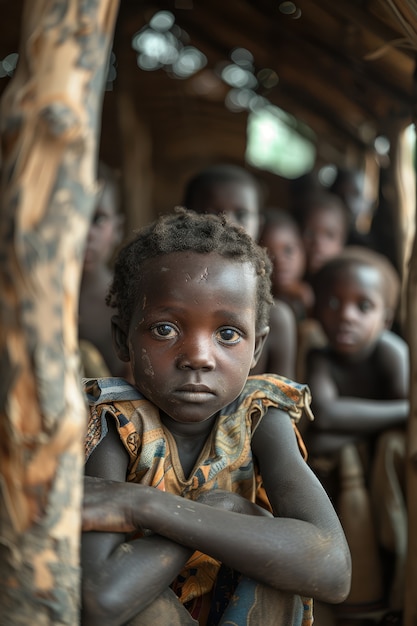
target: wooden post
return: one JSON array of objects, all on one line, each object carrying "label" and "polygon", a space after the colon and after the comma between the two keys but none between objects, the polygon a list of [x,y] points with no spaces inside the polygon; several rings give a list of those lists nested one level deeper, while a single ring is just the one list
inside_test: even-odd
[{"label": "wooden post", "polygon": [[[406,317],[406,337],[410,351],[410,412],[407,431],[407,454],[406,473],[408,528],[408,539],[406,573],[406,580],[403,622],[404,626],[415,626],[417,622],[417,536],[416,532],[417,524],[417,504],[415,496],[417,492],[417,335],[416,331],[417,309],[417,238],[415,235],[408,271]],[[387,0],[382,3],[396,19],[399,30],[403,32],[405,38],[410,46],[417,52],[417,12],[414,0]],[[417,109],[415,106],[413,117],[417,124]]]},{"label": "wooden post", "polygon": [[417,625],[417,537],[416,533],[417,523],[417,502],[416,498],[417,488],[417,334],[416,330],[417,312],[417,238],[415,238],[408,271],[407,306],[407,340],[409,345],[411,366],[410,375],[410,413],[407,432],[407,453],[406,474],[408,521],[408,542],[407,551],[405,601],[404,626],[413,626]]},{"label": "wooden post", "polygon": [[[410,412],[407,430],[407,450],[406,475],[408,533],[407,546],[407,556],[405,578],[405,592],[403,626],[415,626],[417,622],[417,536],[416,532],[417,524],[417,502],[415,496],[417,492],[417,334],[416,330],[417,312],[417,236],[415,232],[408,268],[406,300],[406,338],[409,346],[410,356]],[[417,12],[415,4],[412,0],[389,0],[395,5],[396,15],[413,48],[417,51]],[[417,124],[417,106],[414,106],[413,121]],[[417,96],[417,84],[416,77],[414,77],[414,95]],[[416,202],[414,217],[415,223],[417,219],[417,204]]]},{"label": "wooden post", "polygon": [[14,625],[75,625],[79,623],[79,541],[83,454],[82,443],[85,427],[86,412],[80,388],[77,336],[78,291],[84,245],[94,201],[98,136],[107,60],[118,9],[118,0],[25,0],[18,68],[2,99],[1,108],[0,281],[0,539],[0,623]]}]

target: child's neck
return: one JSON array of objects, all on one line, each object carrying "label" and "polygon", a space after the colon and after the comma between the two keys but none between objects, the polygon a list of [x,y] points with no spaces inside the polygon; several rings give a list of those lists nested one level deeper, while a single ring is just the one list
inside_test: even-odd
[{"label": "child's neck", "polygon": [[217,416],[213,416],[203,422],[185,423],[177,422],[167,415],[161,412],[161,420],[163,424],[170,433],[175,441],[179,461],[181,465],[183,473],[185,479],[188,479],[193,470],[211,432]]},{"label": "child's neck", "polygon": [[180,422],[175,420],[165,413],[161,411],[160,416],[161,416],[161,420],[165,427],[171,432],[174,437],[193,439],[197,440],[207,436],[210,433],[217,418],[217,415],[212,416],[206,420],[199,422]]}]

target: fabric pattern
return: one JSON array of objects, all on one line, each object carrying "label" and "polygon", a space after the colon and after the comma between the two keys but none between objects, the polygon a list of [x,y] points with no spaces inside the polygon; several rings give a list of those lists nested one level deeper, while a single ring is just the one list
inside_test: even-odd
[{"label": "fabric pattern", "polygon": [[[174,438],[161,422],[158,408],[149,401],[134,387],[121,378],[85,379],[85,388],[90,409],[90,415],[85,444],[86,460],[107,434],[107,417],[114,419],[122,442],[129,456],[128,475],[127,480],[149,486],[190,499],[195,500],[204,492],[219,489],[234,492],[271,510],[262,483],[251,449],[251,437],[270,406],[284,410],[291,418],[301,452],[306,459],[306,451],[296,426],[304,411],[311,419],[309,387],[275,375],[250,376],[240,396],[221,412],[189,477],[184,477]],[[212,591],[221,565],[216,559],[196,551],[189,560],[173,587],[183,604],[187,604],[191,613],[204,596]],[[312,600],[303,598],[305,620],[303,626],[312,624],[311,612]]]}]

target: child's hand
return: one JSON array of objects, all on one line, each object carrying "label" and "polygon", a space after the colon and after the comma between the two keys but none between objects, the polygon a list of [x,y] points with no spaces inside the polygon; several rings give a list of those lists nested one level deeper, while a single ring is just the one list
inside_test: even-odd
[{"label": "child's hand", "polygon": [[203,493],[198,497],[197,502],[220,509],[237,513],[256,516],[265,516],[272,517],[271,513],[259,506],[253,503],[236,493],[218,489],[209,492]]},{"label": "child's hand", "polygon": [[84,476],[84,492],[82,512],[82,529],[85,531],[95,530],[126,533],[137,530],[137,526],[134,522],[128,508],[124,509],[124,503],[129,501],[131,484],[127,483],[118,482],[106,480],[89,476]]}]

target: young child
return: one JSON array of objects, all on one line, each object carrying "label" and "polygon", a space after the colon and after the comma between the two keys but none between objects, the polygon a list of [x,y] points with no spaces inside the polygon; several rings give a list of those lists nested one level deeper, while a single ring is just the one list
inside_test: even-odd
[{"label": "young child", "polygon": [[314,192],[306,197],[301,205],[294,209],[296,218],[299,224],[306,254],[306,278],[311,281],[312,277],[320,268],[326,262],[341,252],[345,245],[348,233],[349,223],[349,214],[341,199],[333,193],[324,190]]},{"label": "young child", "polygon": [[[213,214],[226,216],[231,222],[243,227],[254,240],[258,240],[261,224],[261,190],[256,178],[248,171],[241,167],[231,164],[216,164],[208,167],[200,171],[189,180],[185,189],[184,204],[187,208],[202,214]],[[276,298],[270,312],[269,326],[270,331],[259,359],[258,364],[253,373],[262,373],[267,371],[289,377],[294,379],[297,350],[297,340],[296,319],[289,305]]]},{"label": "young child", "polygon": [[301,456],[293,422],[309,404],[308,388],[273,375],[249,377],[267,335],[270,304],[270,264],[266,254],[244,230],[215,215],[199,215],[184,210],[162,217],[141,231],[119,254],[107,302],[117,310],[113,319],[114,339],[120,358],[130,363],[135,383],[133,387],[118,379],[93,380],[86,384],[91,410],[86,443],[87,458],[83,520],[83,625],[167,625],[243,623],[254,626],[311,624],[310,595],[329,602],[341,602],[349,591],[350,557],[338,519],[322,487]]},{"label": "young child", "polygon": [[[404,430],[409,411],[408,391],[409,379],[408,347],[403,339],[389,330],[395,313],[399,291],[399,278],[387,258],[365,247],[346,247],[342,253],[324,265],[315,277],[316,315],[328,339],[328,347],[312,351],[307,361],[307,382],[312,392],[315,420],[304,434],[309,454],[309,461],[340,511],[337,501],[341,499],[340,485],[344,474],[349,475],[350,488],[360,480],[370,492],[370,500],[376,503],[373,517],[376,521],[376,528],[370,532],[394,558],[405,558],[406,533],[403,522],[407,517],[402,504],[401,473],[401,459],[405,445]],[[348,535],[352,554],[353,572],[351,596],[356,598],[357,603],[365,601],[365,588],[373,576],[364,584],[356,578],[364,574],[364,566],[355,566],[356,558],[365,559],[369,545],[362,545],[355,537],[356,551]],[[351,524],[360,528],[358,504]],[[381,567],[376,567],[377,575],[381,575]],[[367,533],[362,527],[360,531],[364,537]]]},{"label": "young child", "polygon": [[189,209],[202,213],[223,214],[233,222],[243,227],[256,242],[259,235],[260,223],[261,189],[257,180],[249,171],[237,165],[224,163],[209,166],[195,174],[186,184],[183,201],[183,205]]},{"label": "young child", "polygon": [[312,435],[308,440],[308,450],[312,455],[336,451],[346,442],[378,434],[381,430],[398,425],[404,425],[408,415],[408,379],[409,375],[408,348],[403,339],[389,330],[395,313],[399,292],[399,278],[387,258],[369,249],[349,246],[337,257],[328,262],[315,277],[314,285],[316,300],[315,313],[328,339],[328,347],[310,353],[308,360],[308,383],[312,391],[314,413],[316,418],[310,428]]},{"label": "young child", "polygon": [[272,278],[272,292],[275,297],[289,304],[295,315],[297,321],[303,320],[311,313],[314,299],[312,288],[303,278],[305,273],[306,257],[298,226],[292,216],[286,211],[276,208],[270,208],[264,212],[263,226],[260,237],[260,245],[266,248],[273,265]]},{"label": "young child", "polygon": [[[123,232],[123,218],[121,212],[121,201],[119,183],[116,173],[103,163],[99,163],[98,177],[101,189],[87,239],[80,290],[79,305],[79,337],[85,375],[90,376],[100,376],[103,367],[113,375],[122,375],[126,372],[125,364],[119,360],[113,349],[111,334],[111,313],[105,303],[105,297],[113,275],[109,265],[116,248],[121,243]],[[92,359],[93,351],[91,345],[104,361],[102,366],[97,358]],[[91,362],[95,363],[91,372]]]},{"label": "young child", "polygon": [[334,181],[329,190],[341,198],[348,210],[349,218],[349,228],[347,241],[348,245],[364,245],[369,247],[372,242],[369,231],[372,221],[372,214],[373,210],[372,201],[367,197],[365,188],[366,182],[366,177],[364,172],[359,169],[353,168],[339,168]]}]

